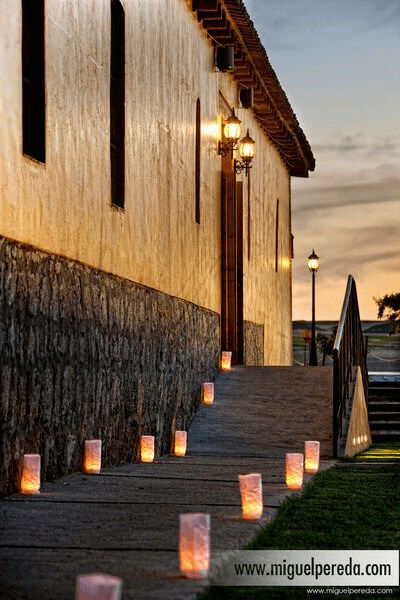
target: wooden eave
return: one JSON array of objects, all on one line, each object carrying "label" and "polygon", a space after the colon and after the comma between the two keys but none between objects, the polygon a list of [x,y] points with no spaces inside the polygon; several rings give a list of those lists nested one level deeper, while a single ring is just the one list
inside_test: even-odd
[{"label": "wooden eave", "polygon": [[204,29],[208,34],[214,44],[225,46],[229,45],[234,46],[235,64],[233,76],[241,88],[254,88],[254,101],[253,112],[263,129],[279,152],[292,176],[307,177],[309,172],[315,169],[315,160],[310,146],[272,67],[252,21],[249,16],[242,0],[192,0],[192,9]]}]

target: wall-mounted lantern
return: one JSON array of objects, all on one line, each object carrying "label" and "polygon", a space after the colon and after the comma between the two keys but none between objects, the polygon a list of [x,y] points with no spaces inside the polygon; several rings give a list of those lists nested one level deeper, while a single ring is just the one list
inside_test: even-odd
[{"label": "wall-mounted lantern", "polygon": [[89,474],[99,474],[101,469],[101,447],[102,443],[101,440],[86,440],[85,443],[84,468],[84,471]]},{"label": "wall-mounted lantern", "polygon": [[255,155],[255,141],[251,138],[249,134],[249,130],[247,130],[246,136],[240,141],[239,154],[242,160],[240,161],[235,160],[234,166],[235,172],[239,174],[244,169],[247,177],[248,174],[248,169],[252,168],[251,162]]},{"label": "wall-mounted lantern", "polygon": [[141,462],[149,462],[147,463],[153,462],[154,458],[154,436],[141,436]]},{"label": "wall-mounted lantern", "polygon": [[180,514],[179,550],[180,564],[181,571],[189,578],[205,578],[208,574],[210,562],[210,515],[201,513]]},{"label": "wall-mounted lantern", "polygon": [[232,160],[234,157],[234,152],[238,150],[241,160],[234,160],[234,171],[239,174],[243,170],[245,169],[246,177],[251,166],[251,162],[255,155],[255,141],[251,138],[248,129],[246,135],[240,142],[239,149],[237,144],[241,134],[240,120],[235,114],[234,109],[232,109],[232,114],[226,121],[224,127],[224,135],[226,142],[219,141],[218,154],[224,157],[230,155]]},{"label": "wall-mounted lantern", "polygon": [[40,494],[40,454],[25,454],[23,457],[22,474],[20,486],[20,490],[22,494]]}]

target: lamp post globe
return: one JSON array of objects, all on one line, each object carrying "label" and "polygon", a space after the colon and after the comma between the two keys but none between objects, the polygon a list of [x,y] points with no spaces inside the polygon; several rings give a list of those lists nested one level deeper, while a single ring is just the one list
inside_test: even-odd
[{"label": "lamp post globe", "polygon": [[310,351],[309,366],[318,366],[316,342],[315,319],[315,274],[319,268],[319,257],[315,253],[314,248],[311,255],[308,258],[307,265],[312,274],[312,331]]}]

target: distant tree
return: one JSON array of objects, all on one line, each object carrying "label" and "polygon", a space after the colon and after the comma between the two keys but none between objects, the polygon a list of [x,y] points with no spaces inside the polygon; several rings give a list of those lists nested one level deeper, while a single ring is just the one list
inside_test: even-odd
[{"label": "distant tree", "polygon": [[378,318],[380,319],[384,318],[392,322],[392,328],[391,335],[399,331],[400,327],[400,293],[395,294],[386,295],[382,298],[374,298],[374,300],[378,306]]}]

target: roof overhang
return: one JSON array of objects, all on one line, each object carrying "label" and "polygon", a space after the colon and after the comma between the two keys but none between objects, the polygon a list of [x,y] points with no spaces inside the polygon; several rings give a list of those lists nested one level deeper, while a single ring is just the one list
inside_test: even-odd
[{"label": "roof overhang", "polygon": [[305,177],[315,168],[315,160],[310,146],[272,67],[252,21],[249,16],[242,0],[192,0],[192,9],[196,14],[199,21],[215,45],[233,46],[235,63],[232,76],[242,88],[253,88],[254,98],[253,112],[260,125],[280,154],[292,176]]}]

